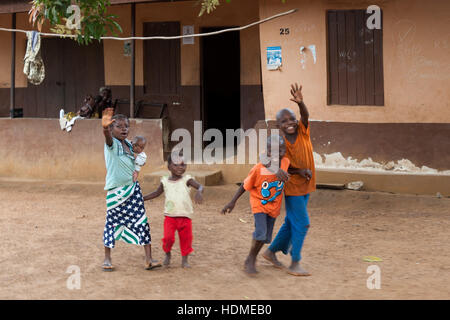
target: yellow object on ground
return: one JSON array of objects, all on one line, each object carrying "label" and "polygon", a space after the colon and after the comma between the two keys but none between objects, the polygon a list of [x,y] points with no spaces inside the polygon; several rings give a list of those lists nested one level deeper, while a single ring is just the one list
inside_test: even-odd
[{"label": "yellow object on ground", "polygon": [[370,262],[382,262],[383,260],[381,258],[373,256],[365,256],[364,258],[363,256],[363,261]]}]

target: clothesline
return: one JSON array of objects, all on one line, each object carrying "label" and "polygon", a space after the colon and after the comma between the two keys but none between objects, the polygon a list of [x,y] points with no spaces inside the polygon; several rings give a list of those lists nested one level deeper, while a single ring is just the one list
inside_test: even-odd
[{"label": "clothesline", "polygon": [[[197,34],[193,34],[177,36],[162,36],[140,37],[123,37],[125,38],[117,37],[113,37],[105,36],[100,38],[103,40],[118,40],[122,41],[133,40],[154,40],[158,39],[165,40],[169,40],[186,38],[208,36],[224,33],[226,32],[239,31],[246,29],[253,26],[258,25],[277,18],[287,15],[291,14],[297,11],[299,9],[293,9],[270,17],[269,17],[247,25],[246,26],[230,28],[222,30],[211,32]],[[76,35],[68,35],[53,33],[44,33],[40,32],[41,37],[42,36],[70,38],[74,38],[79,37]],[[27,33],[32,30],[11,29],[5,28],[0,27],[0,31],[17,32]]]}]

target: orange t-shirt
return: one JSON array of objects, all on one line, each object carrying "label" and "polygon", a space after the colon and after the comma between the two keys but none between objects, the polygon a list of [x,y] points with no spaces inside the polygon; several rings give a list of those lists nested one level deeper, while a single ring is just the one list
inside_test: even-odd
[{"label": "orange t-shirt", "polygon": [[295,143],[291,144],[285,137],[286,147],[286,156],[290,161],[290,166],[295,168],[304,169],[310,169],[312,173],[312,177],[309,181],[297,174],[291,175],[285,186],[285,195],[290,196],[299,196],[308,194],[316,190],[316,179],[314,161],[312,144],[310,138],[310,124],[307,129],[303,123],[299,120],[298,133]]},{"label": "orange t-shirt", "polygon": [[[279,215],[282,201],[282,194],[285,183],[281,181],[279,181],[275,174],[268,170],[262,163],[257,163],[251,170],[243,184],[244,189],[250,192],[250,202],[253,213],[265,213],[275,218]],[[280,164],[280,168],[286,172],[290,163],[288,158],[283,157]]]}]

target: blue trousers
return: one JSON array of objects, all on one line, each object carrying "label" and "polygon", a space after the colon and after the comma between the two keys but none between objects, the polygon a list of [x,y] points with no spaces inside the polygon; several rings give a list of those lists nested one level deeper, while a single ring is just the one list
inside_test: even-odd
[{"label": "blue trousers", "polygon": [[307,205],[309,198],[309,194],[302,196],[285,196],[286,215],[285,220],[278,233],[269,248],[273,252],[281,251],[285,254],[291,253],[292,261],[296,262],[301,260],[301,251],[305,237],[307,233],[310,222],[307,210]]}]

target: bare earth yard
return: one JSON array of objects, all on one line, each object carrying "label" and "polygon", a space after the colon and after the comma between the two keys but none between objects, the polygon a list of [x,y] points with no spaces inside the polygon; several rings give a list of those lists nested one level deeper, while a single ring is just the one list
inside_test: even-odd
[{"label": "bare earth yard", "polygon": [[[347,191],[319,190],[312,195],[309,207],[311,227],[303,249],[303,266],[312,273],[312,277],[295,277],[273,267],[260,256],[257,265],[260,274],[254,277],[247,276],[241,269],[249,248],[253,222],[247,194],[241,198],[232,214],[223,216],[218,212],[238,188],[234,185],[229,185],[205,188],[205,204],[195,207],[193,253],[190,259],[192,269],[182,270],[178,239],[174,246],[171,268],[148,271],[144,270],[143,248],[119,242],[112,253],[116,272],[106,273],[100,269],[103,257],[102,235],[105,216],[105,195],[102,184],[65,183],[46,181],[24,181],[1,179],[0,184],[0,244],[0,299],[267,299],[450,299],[450,198]],[[152,249],[154,257],[162,261],[163,255],[160,242],[163,232],[163,196],[146,204],[153,241]],[[368,265],[377,264],[381,271],[381,289],[369,290],[366,285]],[[65,284],[70,275],[66,271],[70,265],[80,266],[81,274],[81,289],[69,290]],[[382,262],[372,263],[363,261],[363,256],[376,256],[382,258]],[[274,229],[274,237],[284,218],[284,207]],[[279,255],[280,260],[285,264],[289,264],[289,256]],[[145,193],[153,190],[142,183]]]}]

